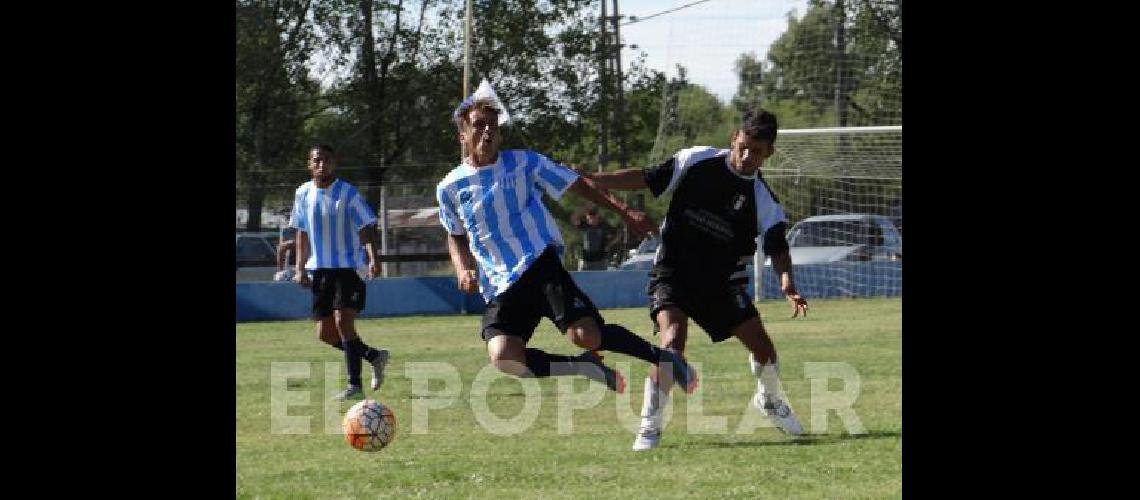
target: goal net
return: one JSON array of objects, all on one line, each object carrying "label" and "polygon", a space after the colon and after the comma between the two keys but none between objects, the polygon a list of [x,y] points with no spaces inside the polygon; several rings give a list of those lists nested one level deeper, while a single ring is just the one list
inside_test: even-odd
[{"label": "goal net", "polygon": [[[797,2],[751,1],[727,17],[710,2],[668,14],[669,36],[666,48],[667,83],[662,89],[660,118],[650,160],[655,163],[683,148],[699,145],[725,147],[743,112],[759,106],[775,114],[781,127],[773,156],[763,165],[762,174],[788,214],[796,281],[800,292],[809,297],[901,295],[902,236],[902,32],[900,3],[888,0],[852,1],[809,1]],[[725,91],[722,74],[711,69],[709,62],[717,56],[706,34],[717,33],[735,52],[735,88]],[[781,297],[772,272],[761,272],[757,293],[763,298]]]}]

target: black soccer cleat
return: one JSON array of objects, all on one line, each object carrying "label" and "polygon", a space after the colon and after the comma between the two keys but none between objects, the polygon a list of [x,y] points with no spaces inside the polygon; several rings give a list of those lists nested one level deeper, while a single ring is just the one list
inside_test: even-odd
[{"label": "black soccer cleat", "polygon": [[604,383],[609,389],[613,390],[619,394],[623,394],[625,390],[626,384],[624,377],[621,373],[603,364],[601,356],[597,352],[588,350],[576,357],[580,363],[579,368],[579,373],[593,380]]}]

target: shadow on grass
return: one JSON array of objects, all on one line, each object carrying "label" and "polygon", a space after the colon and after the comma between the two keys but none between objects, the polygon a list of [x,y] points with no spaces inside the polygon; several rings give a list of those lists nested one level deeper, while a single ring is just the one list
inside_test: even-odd
[{"label": "shadow on grass", "polygon": [[[774,441],[716,441],[692,443],[676,446],[680,448],[744,448],[768,446],[805,446],[833,444],[846,441],[873,439],[897,438],[902,436],[902,431],[871,431],[861,434],[812,434],[806,433],[797,437],[788,437],[784,440]],[[665,449],[670,446],[661,446]]]}]

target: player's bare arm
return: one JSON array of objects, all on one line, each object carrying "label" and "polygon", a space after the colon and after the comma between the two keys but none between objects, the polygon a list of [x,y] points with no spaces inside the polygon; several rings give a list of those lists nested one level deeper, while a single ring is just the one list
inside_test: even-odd
[{"label": "player's bare arm", "polygon": [[593,202],[600,206],[605,206],[623,218],[629,226],[642,237],[657,233],[657,227],[644,212],[631,209],[614,196],[604,187],[598,185],[591,177],[581,176],[570,186],[569,190],[580,196]]},{"label": "player's bare arm", "polygon": [[368,273],[368,278],[376,278],[379,274],[379,268],[376,259],[375,245],[376,233],[376,224],[369,224],[361,229],[359,233],[359,237],[366,250]]},{"label": "player's bare arm", "polygon": [[284,271],[286,264],[286,253],[294,250],[295,240],[285,240],[287,241],[280,242],[277,251],[277,271]]},{"label": "player's bare arm", "polygon": [[598,186],[604,189],[613,190],[624,190],[647,189],[643,173],[641,169],[632,168],[611,172],[589,173],[579,172],[588,177]]},{"label": "player's bare arm", "polygon": [[468,244],[468,237],[465,235],[449,235],[447,236],[448,249],[452,264],[456,271],[458,287],[463,293],[474,293],[478,292],[477,264],[474,257],[471,253]]},{"label": "player's bare arm", "polygon": [[800,295],[796,289],[792,275],[792,263],[789,250],[771,256],[773,269],[777,274],[780,284],[781,289],[784,294],[793,307],[793,317],[798,316],[802,312],[805,318],[807,316],[808,306],[807,301]]},{"label": "player's bare arm", "polygon": [[310,286],[310,280],[304,268],[306,262],[308,258],[309,248],[309,241],[307,233],[304,231],[298,230],[295,237],[296,241],[296,250],[297,256],[295,266],[295,271],[294,281],[304,287]]}]

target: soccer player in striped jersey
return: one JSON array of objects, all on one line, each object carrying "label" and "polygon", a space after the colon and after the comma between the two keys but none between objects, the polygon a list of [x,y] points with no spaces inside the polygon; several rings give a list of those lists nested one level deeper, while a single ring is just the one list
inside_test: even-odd
[{"label": "soccer player in striped jersey", "polygon": [[[782,290],[793,307],[793,317],[807,313],[807,302],[795,289],[786,235],[787,218],[783,209],[760,174],[760,168],[773,151],[778,126],[775,115],[759,109],[749,111],[731,137],[731,149],[695,147],[682,150],[658,166],[590,175],[603,188],[622,190],[648,188],[655,197],[672,193],[650,279],[650,317],[660,335],[660,345],[684,352],[689,317],[694,319],[716,343],[736,336],[750,352],[750,368],[759,381],[751,404],[783,431],[795,436],[803,432],[800,424],[780,392],[776,351],[746,291],[745,264],[756,251],[756,237],[762,233],[764,254],[770,256]],[[645,382],[641,427],[633,445],[634,451],[657,447],[662,429],[662,410],[668,402],[670,384],[651,370]]]},{"label": "soccer player in striped jersey", "polygon": [[336,159],[331,146],[319,145],[310,149],[308,166],[313,178],[296,190],[290,225],[296,229],[296,271],[294,280],[303,287],[311,288],[313,296],[312,310],[320,340],[344,353],[348,378],[348,387],[333,398],[339,400],[364,398],[361,377],[362,359],[372,364],[371,390],[378,390],[383,382],[385,366],[389,358],[388,350],[369,347],[357,335],[354,322],[356,315],[364,309],[366,288],[356,269],[367,262],[367,277],[372,278],[378,274],[373,243],[377,218],[354,186],[335,177]]},{"label": "soccer player in striped jersey", "polygon": [[[458,286],[465,294],[480,291],[488,305],[482,319],[481,336],[486,343],[490,360],[500,371],[520,377],[537,377],[581,375],[606,384],[611,390],[624,393],[624,380],[620,373],[604,365],[595,350],[620,352],[662,367],[684,387],[695,387],[696,373],[671,351],[660,349],[620,325],[607,324],[589,298],[578,288],[560,261],[565,246],[556,223],[541,201],[542,191],[557,200],[568,190],[617,212],[638,233],[649,234],[656,229],[643,213],[630,210],[610,194],[599,191],[573,171],[531,150],[500,150],[499,114],[501,107],[496,98],[472,98],[461,103],[454,116],[464,156],[464,162],[451,171],[437,186],[441,222],[448,233],[448,249],[458,277]],[[553,354],[526,346],[542,316],[552,320],[571,342],[587,351],[575,356]]]}]

